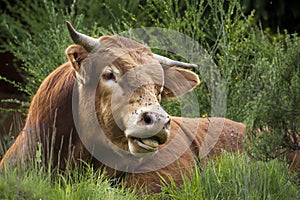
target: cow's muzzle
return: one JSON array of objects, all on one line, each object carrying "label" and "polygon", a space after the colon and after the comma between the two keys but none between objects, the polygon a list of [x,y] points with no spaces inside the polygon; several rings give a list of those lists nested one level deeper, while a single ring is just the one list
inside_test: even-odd
[{"label": "cow's muzzle", "polygon": [[[129,124],[125,130],[125,134],[128,139],[129,147],[130,152],[134,155],[143,153],[156,152],[158,149],[159,145],[166,143],[168,139],[170,132],[170,118],[168,114],[160,107],[155,109],[143,108],[137,110],[133,113],[128,121]],[[137,156],[143,156],[142,154]]]}]

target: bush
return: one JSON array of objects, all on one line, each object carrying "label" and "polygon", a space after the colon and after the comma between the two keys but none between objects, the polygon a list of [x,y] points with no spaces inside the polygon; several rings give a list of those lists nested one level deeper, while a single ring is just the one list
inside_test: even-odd
[{"label": "bush", "polygon": [[[10,16],[5,14],[1,16],[3,19],[1,26],[3,29],[10,33],[8,39],[11,39],[6,43],[2,44],[1,48],[5,50],[13,53],[15,57],[23,63],[22,68],[24,77],[26,84],[24,88],[20,85],[16,83],[15,86],[32,98],[44,78],[52,71],[61,64],[67,61],[66,57],[64,53],[65,49],[72,43],[66,28],[65,21],[72,21],[74,25],[80,30],[93,36],[102,34],[105,29],[96,29],[96,27],[89,29],[81,29],[83,22],[83,15],[75,15],[75,9],[72,5],[67,9],[63,9],[63,2],[58,2],[55,4],[52,2],[35,0],[37,1],[30,1],[17,2],[13,7],[9,7],[11,14]],[[31,15],[33,11],[37,15]],[[20,33],[23,37],[18,37]],[[19,20],[23,20],[20,23]]]}]

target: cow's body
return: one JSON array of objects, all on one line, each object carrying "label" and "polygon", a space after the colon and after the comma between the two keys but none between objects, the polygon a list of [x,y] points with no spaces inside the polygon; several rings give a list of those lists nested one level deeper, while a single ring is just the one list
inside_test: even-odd
[{"label": "cow's body", "polygon": [[[242,149],[242,137],[246,134],[245,125],[223,118],[209,118],[197,119],[174,117],[169,117],[159,105],[160,98],[179,96],[189,91],[199,84],[198,76],[190,71],[174,67],[162,68],[148,48],[144,46],[125,38],[104,36],[101,40],[101,47],[106,47],[90,59],[104,59],[107,64],[101,68],[96,78],[100,77],[95,93],[96,98],[94,103],[97,119],[107,138],[117,147],[127,152],[132,156],[144,159],[144,155],[153,156],[167,148],[166,158],[174,157],[173,161],[157,169],[137,173],[132,170],[124,174],[120,169],[113,169],[94,157],[86,147],[79,134],[88,140],[99,133],[83,132],[79,133],[74,116],[72,105],[76,107],[82,130],[93,130],[94,125],[89,123],[90,115],[88,99],[85,95],[89,89],[89,80],[93,74],[87,77],[88,68],[94,65],[87,65],[90,52],[94,43],[99,44],[94,40],[78,45],[72,45],[66,51],[69,61],[52,72],[43,82],[32,101],[30,107],[24,129],[1,161],[0,166],[1,171],[5,165],[12,167],[19,166],[22,160],[26,162],[35,157],[38,143],[41,144],[43,161],[48,167],[51,160],[51,167],[57,167],[63,170],[68,166],[88,159],[94,167],[101,169],[105,166],[109,176],[122,176],[128,186],[136,185],[155,193],[160,190],[160,176],[165,178],[172,177],[179,185],[182,181],[182,172],[188,175],[193,172],[194,162],[200,157],[204,160],[211,156],[218,155],[222,149],[234,152]],[[147,166],[164,164],[165,159],[152,160]],[[117,88],[121,92],[115,93],[117,100],[114,106],[113,93]],[[136,83],[142,83],[130,93],[127,89],[133,88]],[[80,101],[74,103],[74,89]],[[128,94],[128,105],[123,104],[127,92]],[[165,86],[175,87],[175,91]],[[137,164],[136,171],[140,172]],[[83,68],[85,73],[80,73]],[[117,114],[113,115],[115,109]]]},{"label": "cow's body", "polygon": [[[161,177],[168,183],[171,176],[173,180],[178,185],[182,184],[182,174],[185,174],[187,178],[192,174],[196,163],[200,161],[205,164],[208,159],[214,158],[219,155],[223,151],[232,152],[234,153],[238,151],[242,152],[243,148],[243,138],[246,134],[246,130],[245,125],[228,119],[220,118],[189,118],[173,117],[171,123],[171,138],[175,137],[175,135],[180,135],[180,143],[173,146],[172,150],[176,153],[181,146],[188,145],[189,147],[176,161],[165,167],[156,171],[155,173],[151,172],[147,173],[129,174],[125,179],[128,186],[137,186],[141,189],[147,189],[152,192],[159,192],[163,183]],[[215,134],[219,136],[215,143],[213,138],[207,138]],[[194,138],[191,144],[189,144],[190,138]],[[209,141],[212,142],[211,146],[208,145]],[[195,135],[195,130],[197,131]]]}]

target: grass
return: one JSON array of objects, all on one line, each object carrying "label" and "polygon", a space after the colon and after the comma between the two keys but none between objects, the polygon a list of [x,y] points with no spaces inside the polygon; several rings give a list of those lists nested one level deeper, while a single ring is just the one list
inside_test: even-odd
[{"label": "grass", "polygon": [[287,167],[283,163],[279,163],[275,160],[267,163],[265,162],[250,160],[246,155],[234,156],[228,154],[224,154],[214,162],[210,162],[203,171],[196,171],[195,177],[192,177],[191,181],[187,180],[181,190],[176,189],[176,187],[166,187],[166,191],[168,192],[170,197],[177,199],[192,199],[196,197],[200,199],[297,199],[297,188],[287,179],[289,178]]},{"label": "grass", "polygon": [[36,200],[45,199],[62,199],[66,200],[99,199],[136,199],[136,195],[132,192],[114,188],[110,186],[109,180],[105,179],[104,176],[91,170],[89,170],[83,173],[82,170],[77,169],[66,175],[59,174],[51,175],[43,171],[29,170],[24,173],[17,172],[16,170],[12,171],[6,171],[5,175],[0,177],[0,199],[38,199]]},{"label": "grass", "polygon": [[53,175],[37,169],[33,170],[29,170],[24,173],[20,173],[16,171],[7,171],[5,175],[0,176],[0,199],[100,199],[181,199],[260,199],[283,199],[290,200],[299,199],[299,188],[289,180],[290,176],[286,165],[275,160],[268,162],[254,161],[245,155],[233,155],[224,153],[214,161],[210,161],[205,167],[196,168],[194,176],[190,179],[185,178],[184,184],[180,187],[173,184],[163,186],[161,193],[155,194],[147,194],[140,196],[134,192],[121,188],[116,188],[111,186],[110,180],[105,179],[104,175],[94,171],[86,165],[84,172],[79,168],[69,173],[63,175],[58,173]]}]

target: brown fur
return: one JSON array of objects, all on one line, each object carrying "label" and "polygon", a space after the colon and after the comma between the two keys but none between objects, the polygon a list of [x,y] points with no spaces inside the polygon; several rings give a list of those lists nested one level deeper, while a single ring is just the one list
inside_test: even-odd
[{"label": "brown fur", "polygon": [[[49,160],[52,160],[51,166],[64,170],[68,164],[74,164],[80,160],[89,160],[91,156],[82,143],[75,128],[72,112],[72,97],[73,87],[76,80],[74,76],[74,69],[78,70],[81,64],[88,54],[83,48],[77,45],[70,46],[68,53],[69,61],[52,72],[43,82],[32,100],[26,121],[24,129],[1,161],[0,166],[0,170],[3,170],[4,166],[15,167],[19,166],[22,160],[26,161],[35,157],[36,148],[39,141],[42,145],[43,161],[47,165]],[[177,184],[182,183],[181,173],[192,174],[194,163],[205,148],[215,144],[205,143],[212,138],[218,137],[218,133],[221,133],[218,141],[208,155],[203,157],[204,161],[208,158],[219,154],[222,149],[235,152],[242,149],[242,138],[245,134],[245,126],[239,123],[223,118],[214,118],[194,119],[173,117],[171,120],[171,135],[169,141],[177,135],[179,135],[179,139],[171,149],[175,152],[183,146],[188,144],[189,139],[193,139],[190,147],[173,163],[163,168],[153,172],[138,174],[127,174],[124,178],[128,187],[137,186],[143,190],[147,190],[151,192],[159,192],[161,187],[160,175],[167,180],[169,176],[173,178]],[[125,49],[120,55],[116,55],[117,59],[114,64],[121,67],[127,66],[126,71],[130,66],[134,67],[136,63],[147,63],[147,60],[151,58],[151,51],[147,48],[137,43],[133,43],[123,38],[102,37],[101,41],[107,41],[112,51],[116,54],[121,53],[113,50],[115,46]],[[109,125],[115,126],[113,122],[109,121],[101,125],[108,126],[107,131],[120,134],[120,130],[114,129]],[[92,157],[92,164],[97,168],[102,169],[103,164]],[[108,174],[114,174],[118,177],[121,173],[108,168]],[[97,110],[98,113],[104,113],[103,109],[99,102]],[[97,90],[100,97],[104,90]],[[125,52],[126,49],[133,49],[136,51]],[[157,101],[156,96],[148,96],[154,100]],[[101,115],[99,118],[103,122]],[[51,146],[54,147],[50,152]],[[103,96],[100,98],[109,98]],[[109,118],[109,115],[103,118]],[[179,92],[180,95],[184,93]]]},{"label": "brown fur", "polygon": [[[52,133],[56,133],[54,145],[54,150],[53,165],[58,166],[58,154],[60,146],[62,146],[60,167],[64,169],[65,163],[63,162],[67,159],[68,149],[68,143],[72,134],[72,143],[75,148],[73,149],[75,154],[81,153],[77,149],[81,148],[80,140],[76,135],[76,131],[73,120],[71,103],[73,84],[75,81],[70,63],[66,63],[54,71],[45,79],[32,100],[23,131],[5,155],[1,162],[0,167],[3,168],[4,163],[9,162],[6,164],[14,166],[19,164],[21,158],[26,160],[34,156],[37,141],[41,142],[44,154],[44,161],[47,163],[49,153],[48,150],[51,145]],[[30,141],[31,145],[25,141]],[[22,147],[23,151],[18,150]]]}]

